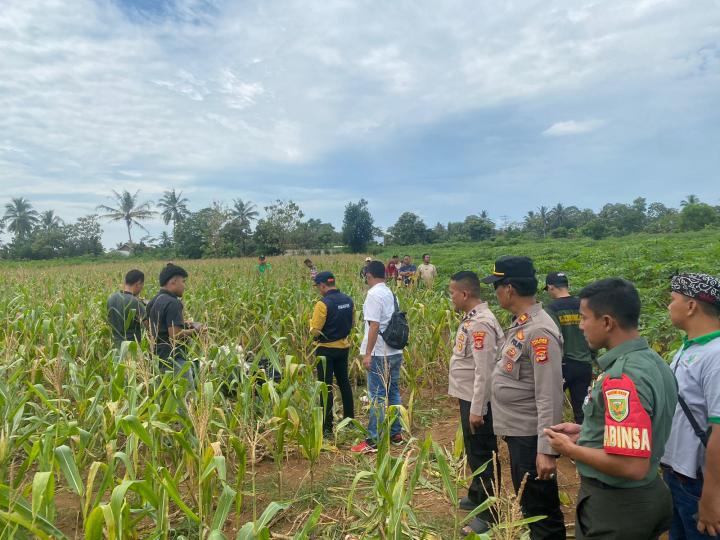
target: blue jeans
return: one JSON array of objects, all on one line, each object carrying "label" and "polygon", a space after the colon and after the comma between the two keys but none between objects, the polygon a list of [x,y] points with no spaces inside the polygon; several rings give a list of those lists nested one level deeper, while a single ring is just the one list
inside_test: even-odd
[{"label": "blue jeans", "polygon": [[702,540],[710,538],[717,538],[702,534],[697,529],[697,518],[698,506],[703,486],[703,481],[698,479],[680,478],[672,472],[663,467],[663,478],[671,492],[673,504],[673,519],[669,534],[669,540]]},{"label": "blue jeans", "polygon": [[[368,375],[368,386],[370,405],[368,432],[369,432],[368,441],[374,444],[378,441],[378,424],[382,425],[388,401],[390,405],[401,405],[401,398],[399,390],[400,368],[404,359],[401,353],[384,357],[372,356],[370,369]],[[397,417],[391,427],[391,436],[401,433],[401,423]]]}]

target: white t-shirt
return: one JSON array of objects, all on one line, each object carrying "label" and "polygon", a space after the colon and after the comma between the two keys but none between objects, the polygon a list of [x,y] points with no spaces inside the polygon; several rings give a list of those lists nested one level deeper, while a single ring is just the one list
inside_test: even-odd
[{"label": "white t-shirt", "polygon": [[[716,331],[681,348],[676,355],[671,365],[677,379],[679,393],[684,399],[702,430],[706,431],[710,425],[715,429],[720,429],[720,335]],[[705,468],[705,450],[678,402],[673,419],[670,433],[661,462],[679,473],[692,478],[697,478],[697,470]]]},{"label": "white t-shirt", "polygon": [[[386,329],[389,322],[394,311],[394,296],[392,292],[385,283],[380,283],[373,286],[367,293],[363,307],[363,316],[365,327],[364,336],[360,348],[360,354],[366,354],[369,330],[369,321],[378,322],[380,325],[380,333]],[[380,334],[378,334],[377,340],[371,355],[383,357],[402,353],[402,350],[395,349],[387,345]]]}]

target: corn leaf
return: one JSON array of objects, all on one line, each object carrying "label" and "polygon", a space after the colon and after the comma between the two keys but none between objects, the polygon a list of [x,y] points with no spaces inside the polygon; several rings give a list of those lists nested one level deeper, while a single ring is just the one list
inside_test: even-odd
[{"label": "corn leaf", "polygon": [[55,458],[66,479],[71,490],[79,496],[82,497],[84,494],[84,486],[71,449],[65,444],[55,448]]}]

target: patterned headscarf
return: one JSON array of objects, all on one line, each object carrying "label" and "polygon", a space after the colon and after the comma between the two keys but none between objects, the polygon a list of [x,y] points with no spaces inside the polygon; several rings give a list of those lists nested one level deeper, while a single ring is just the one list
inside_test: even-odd
[{"label": "patterned headscarf", "polygon": [[698,273],[686,273],[674,276],[671,281],[671,291],[714,305],[720,306],[720,280],[708,274]]}]

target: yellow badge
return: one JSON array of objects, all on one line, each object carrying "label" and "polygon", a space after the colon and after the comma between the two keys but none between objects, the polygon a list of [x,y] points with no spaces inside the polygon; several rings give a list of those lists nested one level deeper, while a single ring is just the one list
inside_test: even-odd
[{"label": "yellow badge", "polygon": [[524,340],[525,336],[523,331],[521,330],[519,330],[516,335],[516,338],[521,341]]},{"label": "yellow badge", "polygon": [[529,317],[530,316],[526,313],[523,313],[522,315],[518,317],[517,322],[520,326],[521,325],[528,321]]},{"label": "yellow badge", "polygon": [[458,336],[456,348],[457,352],[462,352],[464,348],[466,336],[464,333],[460,333]]}]

